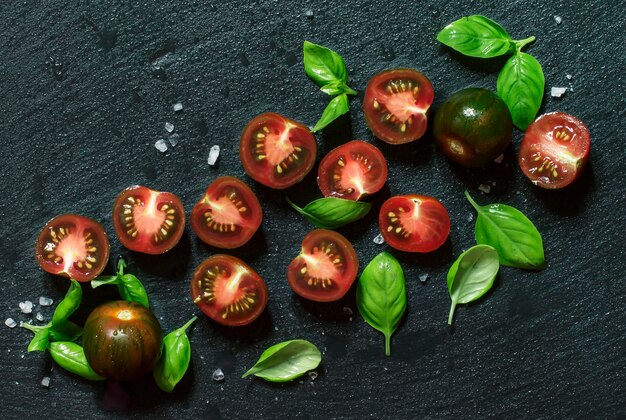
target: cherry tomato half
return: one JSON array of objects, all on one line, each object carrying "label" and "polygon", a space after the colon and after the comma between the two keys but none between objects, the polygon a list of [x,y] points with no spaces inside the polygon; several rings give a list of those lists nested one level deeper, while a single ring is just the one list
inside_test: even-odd
[{"label": "cherry tomato half", "polygon": [[305,125],[275,113],[264,113],[252,119],[246,126],[242,134],[240,142],[240,159],[246,173],[258,182],[274,189],[283,189],[293,185],[303,179],[311,169],[316,159],[317,144],[314,136]]},{"label": "cherry tomato half", "polygon": [[374,76],[369,82],[366,89],[363,103],[363,107],[366,123],[375,135],[382,140],[391,144],[398,144],[407,143],[419,139],[425,133],[427,126],[427,113],[434,99],[434,90],[431,82],[425,75],[415,69],[394,69],[384,71]]},{"label": "cherry tomato half", "polygon": [[121,300],[106,303],[93,310],[85,323],[82,340],[86,358],[89,364],[95,372],[104,377],[119,380],[134,380],[150,371],[159,359],[162,349],[163,332],[158,321],[150,310],[137,303]]},{"label": "cherry tomato half", "polygon": [[193,229],[202,241],[212,246],[228,249],[236,248],[248,242],[260,226],[262,219],[262,211],[258,200],[252,190],[240,180],[234,177],[224,176],[216,179],[209,185],[203,197],[195,206],[191,215],[191,224]]},{"label": "cherry tomato half", "polygon": [[559,111],[542,115],[535,120],[527,129],[521,145],[519,156],[519,163],[523,172],[534,184],[547,189],[556,189],[564,187],[571,183],[579,176],[587,162],[590,149],[590,134],[583,122],[571,115]]},{"label": "cherry tomato half", "polygon": [[358,270],[358,260],[354,249],[348,240],[338,232],[321,229],[317,229],[307,234],[303,240],[300,254],[292,260],[288,268],[287,277],[290,286],[295,293],[305,298],[320,302],[326,302],[335,301],[343,297],[350,288],[356,277]]},{"label": "cherry tomato half", "polygon": [[368,143],[358,140],[354,140],[338,147],[329,152],[322,160],[319,167],[317,181],[322,194],[327,197],[332,196],[345,199],[356,200],[379,191],[386,182],[388,171],[386,161],[379,149]]},{"label": "cherry tomato half", "polygon": [[447,210],[437,199],[427,196],[411,194],[412,195],[395,196],[390,198],[382,205],[379,215],[379,228],[386,242],[392,247],[402,251],[423,253],[432,251],[440,247],[446,240],[450,231],[450,219]]},{"label": "cherry tomato half", "polygon": [[69,277],[81,282],[87,282],[98,276],[104,269],[108,261],[110,248],[108,239],[103,227],[97,222],[89,218],[74,214],[64,214],[54,218],[45,225],[38,238],[35,247],[35,256],[40,266],[48,273]]},{"label": "cherry tomato half", "polygon": [[262,313],[267,303],[267,288],[263,280],[254,270],[241,260],[232,256],[217,254],[204,260],[194,272],[191,284],[191,293],[193,301],[205,314],[218,323],[228,326],[241,326],[251,323]]},{"label": "cherry tomato half", "polygon": [[179,198],[172,193],[156,191],[143,186],[131,186],[120,193],[115,202],[113,212],[113,224],[119,240],[128,249],[148,254],[162,254],[174,247],[179,241],[184,231],[185,223],[185,215],[183,206]]}]

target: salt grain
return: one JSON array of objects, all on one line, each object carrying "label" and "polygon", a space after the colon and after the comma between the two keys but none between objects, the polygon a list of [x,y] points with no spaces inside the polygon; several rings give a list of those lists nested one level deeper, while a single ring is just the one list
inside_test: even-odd
[{"label": "salt grain", "polygon": [[183,107],[182,103],[179,102],[173,105],[173,110],[176,112],[180,111],[184,108]]},{"label": "salt grain", "polygon": [[305,11],[305,15],[307,18],[311,18],[315,15],[314,14],[313,10],[309,9]]},{"label": "salt grain", "polygon": [[567,88],[563,87],[552,87],[551,90],[551,96],[554,97],[559,98],[564,95],[567,90]]},{"label": "salt grain", "polygon": [[474,217],[474,214],[473,213],[469,213],[467,216],[467,218],[466,218],[468,222],[469,222],[473,221]]},{"label": "salt grain", "polygon": [[50,306],[53,304],[53,300],[52,299],[47,297],[41,296],[39,299],[39,305],[42,306]]},{"label": "salt grain", "polygon": [[168,133],[172,133],[174,130],[174,125],[172,123],[166,122],[165,125],[165,129]]},{"label": "salt grain", "polygon": [[224,380],[225,375],[221,369],[222,368],[218,368],[213,372],[212,377],[212,379],[215,381],[219,381],[217,382]]},{"label": "salt grain", "polygon": [[22,313],[28,314],[32,313],[33,304],[32,302],[27,300],[27,301],[19,303],[20,311],[21,309]]},{"label": "salt grain", "polygon": [[175,133],[175,134],[170,135],[168,138],[168,140],[171,146],[174,147],[179,143],[180,135]]},{"label": "salt grain", "polygon": [[491,190],[491,186],[486,184],[482,184],[480,185],[479,185],[478,189],[486,194],[488,194],[490,191]]},{"label": "salt grain", "polygon": [[213,146],[212,146],[209,152],[208,160],[208,164],[211,166],[215,165],[219,156],[220,152],[220,146],[216,145],[215,145]]},{"label": "salt grain", "polygon": [[45,320],[44,319],[43,315],[39,312],[36,315],[36,320],[41,321]]},{"label": "salt grain", "polygon": [[15,320],[11,318],[7,318],[5,321],[5,325],[9,327],[9,328],[13,328],[17,326],[17,324]]},{"label": "salt grain", "polygon": [[428,278],[428,274],[426,273],[421,275],[420,274],[419,278],[422,283],[425,283],[426,282]]},{"label": "salt grain", "polygon": [[384,243],[384,237],[379,233],[373,240],[374,243],[379,245]]},{"label": "salt grain", "polygon": [[318,377],[318,373],[315,371],[312,371],[308,372],[308,374],[312,381],[313,381]]},{"label": "salt grain", "polygon": [[570,74],[566,74],[566,78],[569,80],[570,80],[574,77]]},{"label": "salt grain", "polygon": [[554,16],[554,20],[558,26],[559,25],[562,23],[562,18],[560,16],[556,15]]},{"label": "salt grain", "polygon": [[155,148],[162,153],[165,153],[168,149],[168,145],[164,139],[160,139],[156,141],[154,145]]},{"label": "salt grain", "polygon": [[494,162],[499,164],[502,163],[502,162],[504,158],[504,154],[500,154],[499,156],[494,159]]},{"label": "salt grain", "polygon": [[45,387],[49,387],[50,385],[50,377],[46,377],[48,376],[44,377],[43,377],[41,381],[41,385]]}]

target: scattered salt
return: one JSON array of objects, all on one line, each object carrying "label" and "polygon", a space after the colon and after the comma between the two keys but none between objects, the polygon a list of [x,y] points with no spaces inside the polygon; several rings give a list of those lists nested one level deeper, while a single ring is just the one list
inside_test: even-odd
[{"label": "scattered salt", "polygon": [[422,283],[425,283],[426,282],[428,278],[428,274],[426,273],[421,275],[420,274],[419,278]]},{"label": "scattered salt", "polygon": [[566,78],[569,80],[570,80],[574,77],[570,74],[566,74]]},{"label": "scattered salt", "polygon": [[213,372],[212,377],[212,379],[215,381],[219,381],[217,382],[224,380],[225,375],[221,369],[222,368],[218,368]]},{"label": "scattered salt", "polygon": [[308,372],[308,374],[312,381],[313,381],[318,377],[318,373],[315,371],[312,371]]},{"label": "scattered salt", "polygon": [[384,237],[379,233],[373,240],[374,243],[379,245],[384,243]]},{"label": "scattered salt", "polygon": [[219,156],[220,150],[220,146],[216,145],[212,146],[209,152],[208,160],[208,164],[211,166],[215,165],[216,162]]},{"label": "scattered salt", "polygon": [[559,25],[562,23],[562,18],[560,16],[556,15],[554,16],[554,20],[558,26]]},{"label": "scattered salt", "polygon": [[43,321],[44,319],[43,315],[39,312],[38,312],[35,317],[37,321]]},{"label": "scattered salt", "polygon": [[480,184],[478,188],[481,191],[487,194],[490,192],[491,188],[491,186],[486,184]]},{"label": "scattered salt", "polygon": [[168,139],[172,147],[175,147],[179,142],[180,137],[179,134],[173,133],[175,134],[170,135]]},{"label": "scattered salt", "polygon": [[53,300],[52,299],[47,297],[41,296],[39,299],[39,305],[42,306],[50,306],[53,304]]},{"label": "scattered salt", "polygon": [[278,401],[278,397],[275,397],[275,401]]},{"label": "scattered salt", "polygon": [[494,162],[499,164],[502,163],[502,162],[504,158],[504,154],[500,154],[499,156],[494,159]]},{"label": "scattered salt", "polygon": [[17,326],[17,324],[15,320],[11,318],[7,318],[5,321],[5,325],[9,327],[9,328],[13,328]]},{"label": "scattered salt", "polygon": [[551,95],[552,97],[556,97],[558,98],[565,94],[565,93],[567,90],[567,88],[563,87],[552,87],[551,90]]},{"label": "scattered salt", "polygon": [[313,10],[309,9],[305,11],[305,16],[309,18],[311,18],[315,15],[314,14]]},{"label": "scattered salt", "polygon": [[165,125],[165,129],[168,133],[172,133],[174,130],[174,125],[172,123],[168,122],[166,122]]},{"label": "scattered salt", "polygon": [[21,309],[22,313],[28,314],[32,313],[33,304],[32,302],[27,300],[27,301],[19,303],[20,311]]},{"label": "scattered salt", "polygon": [[173,110],[176,112],[180,111],[184,108],[183,107],[182,103],[179,102],[173,105]]},{"label": "scattered salt", "polygon": [[49,387],[50,385],[50,377],[44,376],[41,381],[41,385],[45,387]]},{"label": "scattered salt", "polygon": [[278,331],[278,327],[276,325],[274,328],[275,331]]},{"label": "scattered salt", "polygon": [[160,139],[156,141],[154,145],[155,148],[162,153],[165,153],[168,149],[168,145],[164,139]]},{"label": "scattered salt", "polygon": [[468,222],[472,222],[474,218],[474,214],[472,213],[468,213],[467,218],[466,218]]}]

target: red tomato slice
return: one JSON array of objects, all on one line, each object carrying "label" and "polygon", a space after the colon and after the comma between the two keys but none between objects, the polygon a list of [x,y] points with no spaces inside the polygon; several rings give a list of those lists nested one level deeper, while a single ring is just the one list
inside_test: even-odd
[{"label": "red tomato slice", "polygon": [[335,301],[343,297],[350,288],[356,277],[358,270],[358,259],[353,247],[345,237],[334,231],[319,229],[308,233],[303,240],[300,254],[290,262],[287,273],[288,282],[293,291],[304,298],[320,302],[326,302]]},{"label": "red tomato slice", "polygon": [[247,174],[258,182],[274,189],[283,189],[293,185],[303,179],[311,169],[316,159],[317,144],[314,136],[305,125],[275,113],[264,113],[252,119],[246,126],[242,134],[240,142],[240,159]]},{"label": "red tomato slice", "polygon": [[523,172],[534,184],[547,189],[556,189],[564,187],[570,184],[579,176],[587,162],[590,150],[590,134],[583,122],[571,115],[560,112],[554,112],[541,115],[528,127],[522,142],[519,155],[519,163]]},{"label": "red tomato slice", "polygon": [[218,323],[228,326],[242,326],[250,323],[262,313],[267,303],[267,288],[263,280],[256,272],[240,259],[226,255],[218,254],[205,259],[197,268],[194,273],[191,285],[191,293],[193,301],[205,314]]},{"label": "red tomato slice", "polygon": [[369,82],[366,89],[363,104],[364,115],[367,125],[378,138],[390,144],[398,144],[407,143],[419,139],[425,133],[427,126],[427,113],[434,99],[434,89],[429,79],[419,71],[412,69],[395,69],[384,71],[373,77]]},{"label": "red tomato slice", "polygon": [[334,149],[323,158],[319,167],[317,181],[322,194],[327,197],[332,196],[345,199],[356,200],[379,191],[386,182],[388,171],[386,161],[379,149],[368,143],[358,140],[354,140]]},{"label": "red tomato slice", "polygon": [[110,249],[107,236],[102,226],[97,222],[89,218],[74,214],[65,214],[56,217],[49,221],[42,230],[35,245],[35,255],[40,266],[48,273],[69,277],[81,282],[87,282],[98,276],[104,269],[108,261]]},{"label": "red tomato slice", "polygon": [[192,212],[190,220],[193,229],[202,241],[212,246],[228,249],[240,247],[250,240],[261,224],[262,214],[260,203],[250,188],[240,180],[234,177],[226,176],[218,178],[210,184],[201,200],[195,206]]},{"label": "red tomato slice", "polygon": [[179,198],[172,193],[156,191],[143,186],[131,186],[120,193],[115,202],[113,212],[113,223],[118,238],[123,246],[134,251],[155,255],[165,253],[178,243],[184,231],[185,223],[185,214],[183,206]]},{"label": "red tomato slice", "polygon": [[414,252],[430,252],[440,247],[446,240],[450,231],[450,220],[447,210],[437,199],[427,196],[410,194],[412,195],[395,196],[390,198],[382,205],[379,215],[379,228],[386,242],[392,247],[401,251]]}]

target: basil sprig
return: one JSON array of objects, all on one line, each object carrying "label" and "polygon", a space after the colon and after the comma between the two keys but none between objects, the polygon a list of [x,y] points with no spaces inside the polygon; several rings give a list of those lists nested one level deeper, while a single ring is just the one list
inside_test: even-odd
[{"label": "basil sprig", "polygon": [[385,355],[390,356],[390,338],[395,331],[406,309],[407,301],[404,273],[398,261],[390,253],[382,252],[371,261],[362,273],[358,283],[356,300],[358,309],[361,315],[370,326],[383,333],[385,337]]},{"label": "basil sprig", "polygon": [[59,366],[68,371],[89,380],[100,381],[105,379],[96,373],[89,364],[86,358],[83,347],[76,343],[67,341],[63,341],[59,342],[54,342],[49,344],[49,351],[53,359]]},{"label": "basil sprig", "polygon": [[163,352],[157,364],[153,370],[153,378],[160,389],[167,392],[172,392],[177,383],[183,378],[189,366],[191,355],[191,346],[187,334],[187,329],[198,319],[195,315],[184,325],[166,335],[163,340]]},{"label": "basil sprig", "polygon": [[348,95],[357,95],[358,92],[352,89],[347,85],[348,79],[348,72],[344,61],[340,55],[335,52],[325,47],[304,41],[303,47],[304,61],[304,68],[307,75],[319,86],[321,91],[331,96],[336,96],[330,102],[324,111],[321,117],[312,129],[313,133],[325,127],[337,118],[349,111]]},{"label": "basil sprig", "polygon": [[481,15],[471,15],[460,19],[451,23],[442,29],[437,37],[439,41],[465,55],[480,58],[490,58],[512,53],[514,54],[507,62],[499,74],[497,85],[497,93],[507,105],[511,113],[514,124],[521,130],[525,130],[535,117],[541,105],[545,84],[545,80],[541,66],[535,58],[528,54],[521,51],[523,47],[535,40],[534,36],[520,40],[515,40],[497,23]]},{"label": "basil sprig", "polygon": [[367,215],[372,207],[371,203],[349,200],[333,197],[328,197],[317,199],[307,204],[304,208],[300,208],[287,197],[286,200],[292,207],[319,228],[328,229],[335,229],[360,219]]},{"label": "basil sprig", "polygon": [[541,235],[532,222],[521,212],[515,208],[504,204],[492,204],[484,206],[479,206],[466,190],[465,194],[467,199],[478,213],[475,226],[475,235],[477,244],[484,244],[492,246],[498,252],[500,264],[518,268],[541,270],[546,267],[543,244]]},{"label": "basil sprig", "polygon": [[138,303],[149,309],[149,302],[147,293],[143,285],[138,278],[131,274],[125,274],[124,271],[127,265],[124,259],[120,258],[118,262],[118,271],[116,276],[100,276],[91,281],[92,288],[96,288],[102,285],[117,285],[118,291],[123,300]]},{"label": "basil sprig", "polygon": [[271,382],[284,382],[292,380],[305,374],[306,372],[317,368],[321,361],[321,353],[317,347],[308,341],[300,339],[296,339],[279,343],[272,346],[263,352],[254,366],[244,373],[243,378],[252,375],[259,377]]},{"label": "basil sprig", "polygon": [[487,245],[477,245],[462,253],[459,257],[452,265],[447,275],[447,284],[449,293],[451,300],[451,305],[447,324],[452,325],[453,320],[456,307],[459,304],[465,304],[477,300],[487,292],[492,286],[499,269],[498,254],[495,249]]}]

